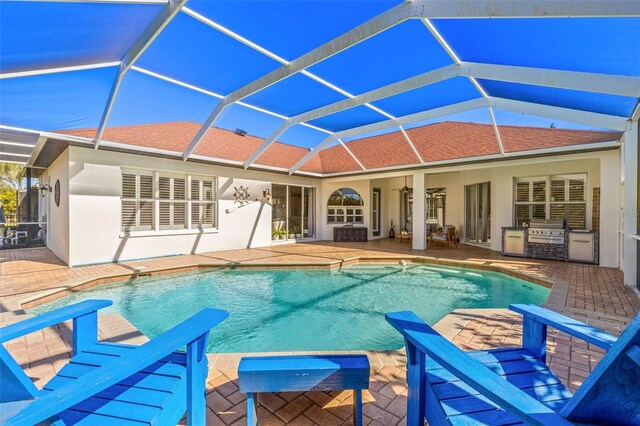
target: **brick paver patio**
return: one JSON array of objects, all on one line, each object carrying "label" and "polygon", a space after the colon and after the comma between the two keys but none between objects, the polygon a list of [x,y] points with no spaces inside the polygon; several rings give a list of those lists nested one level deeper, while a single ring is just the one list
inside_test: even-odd
[{"label": "brick paver patio", "polygon": [[[412,251],[409,244],[378,240],[363,244],[337,244],[326,242],[276,246],[268,248],[229,251],[72,268],[67,267],[46,249],[19,250],[0,252],[0,325],[23,318],[23,301],[28,307],[38,297],[58,297],[52,293],[74,291],[104,282],[125,279],[142,273],[159,272],[177,268],[184,270],[206,267],[248,265],[261,266],[336,265],[356,259],[386,258],[391,260],[410,259],[414,256],[428,256],[430,261],[457,264],[467,262],[483,268],[499,267],[555,282],[546,306],[617,334],[639,310],[640,300],[633,290],[623,287],[621,273],[617,270],[582,264],[503,257],[486,249],[464,246],[455,249],[431,248],[425,252]],[[350,424],[351,406],[350,392],[261,394],[258,414],[261,425],[329,425]],[[460,347],[467,350],[516,345],[520,343],[521,317],[506,310],[457,310],[435,325],[438,330]],[[403,352],[370,354],[372,361],[371,390],[365,394],[365,423],[371,425],[403,425],[406,412],[406,390]],[[15,340],[5,345],[39,386],[50,378],[69,358],[71,329],[69,324],[64,324]],[[245,424],[245,398],[238,390],[235,366],[240,356],[211,354],[208,387],[208,425]],[[575,390],[601,358],[603,351],[550,329],[549,333],[548,360],[551,367],[570,388]],[[119,315],[102,315],[100,321],[100,338],[139,344],[147,339]]]}]

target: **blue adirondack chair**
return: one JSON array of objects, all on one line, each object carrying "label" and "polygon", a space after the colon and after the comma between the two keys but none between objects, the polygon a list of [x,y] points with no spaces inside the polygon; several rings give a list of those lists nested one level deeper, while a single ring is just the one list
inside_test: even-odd
[{"label": "blue adirondack chair", "polygon": [[[504,425],[523,424],[546,425],[595,424],[640,425],[640,314],[632,321],[621,335],[617,337],[565,316],[534,305],[511,305],[510,309],[523,315],[523,347],[468,352],[464,352],[440,335],[412,312],[406,311],[385,314],[387,321],[405,337],[407,356],[408,404],[407,425],[423,425],[425,415],[430,425]],[[605,355],[573,396],[545,364],[547,325],[606,350]]]},{"label": "blue adirondack chair", "polygon": [[[205,309],[158,337],[140,346],[119,344],[97,341],[97,311],[113,304],[108,300],[88,300],[10,325],[0,329],[0,344],[73,318],[73,357],[41,390],[37,388],[5,348],[0,345],[0,425],[32,425],[42,422],[49,422],[56,425],[80,424],[85,425],[176,424],[186,412],[188,425],[204,425],[206,412],[205,387],[207,368],[206,346],[209,330],[227,318],[228,313],[221,310]],[[177,350],[186,346],[186,352]]]}]

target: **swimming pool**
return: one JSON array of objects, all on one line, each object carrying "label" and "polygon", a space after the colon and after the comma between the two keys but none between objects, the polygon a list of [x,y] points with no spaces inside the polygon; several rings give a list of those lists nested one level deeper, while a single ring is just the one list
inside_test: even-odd
[{"label": "swimming pool", "polygon": [[35,308],[30,312],[39,313],[85,299],[96,298],[113,300],[115,305],[104,311],[122,315],[146,335],[153,338],[206,306],[228,310],[231,316],[216,328],[210,336],[208,350],[212,352],[243,352],[361,350],[388,350],[401,348],[404,340],[384,320],[385,312],[411,309],[431,325],[456,308],[505,308],[511,303],[544,303],[549,292],[547,288],[501,274],[467,269],[417,264],[404,266],[384,264],[361,264],[336,270],[298,269],[257,270],[253,269],[222,270],[141,278],[122,283],[99,286]]}]

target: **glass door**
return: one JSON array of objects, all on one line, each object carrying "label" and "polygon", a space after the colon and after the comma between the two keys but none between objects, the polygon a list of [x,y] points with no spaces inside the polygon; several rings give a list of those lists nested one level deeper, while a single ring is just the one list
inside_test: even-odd
[{"label": "glass door", "polygon": [[272,240],[282,240],[286,239],[287,229],[286,231],[287,215],[287,185],[272,184]]},{"label": "glass door", "polygon": [[272,184],[272,240],[293,240],[311,237],[315,237],[315,218],[314,214],[315,204],[315,189],[306,187]]},{"label": "glass door", "polygon": [[303,227],[303,238],[314,237],[315,235],[314,210],[314,205],[315,193],[314,188],[303,188],[303,215],[302,219]]},{"label": "glass door", "polygon": [[381,218],[380,209],[381,211],[381,191],[378,187],[373,189],[372,205],[372,236],[380,236],[381,232],[380,230]]},{"label": "glass door", "polygon": [[465,240],[469,242],[483,244],[490,244],[491,224],[491,214],[490,210],[491,206],[490,199],[490,182],[481,183],[465,186]]},{"label": "glass door", "polygon": [[426,190],[426,198],[425,202],[426,214],[426,222],[428,230],[435,231],[441,228],[445,225],[445,215],[446,193],[446,188],[431,188]]}]

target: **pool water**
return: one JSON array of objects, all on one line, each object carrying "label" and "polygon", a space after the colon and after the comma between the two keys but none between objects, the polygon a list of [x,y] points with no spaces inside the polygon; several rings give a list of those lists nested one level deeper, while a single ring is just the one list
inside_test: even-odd
[{"label": "pool water", "polygon": [[222,270],[141,278],[122,283],[99,286],[35,308],[30,312],[39,313],[85,299],[96,298],[113,300],[114,306],[100,312],[119,313],[151,339],[205,307],[224,309],[230,312],[230,317],[214,329],[210,336],[208,350],[212,352],[248,352],[358,350],[396,350],[403,346],[403,338],[384,320],[384,313],[392,311],[411,310],[431,325],[456,308],[505,308],[511,303],[545,303],[549,289],[502,274],[458,268],[410,264],[406,266],[383,264],[346,266],[340,270],[290,269],[256,270]]}]

